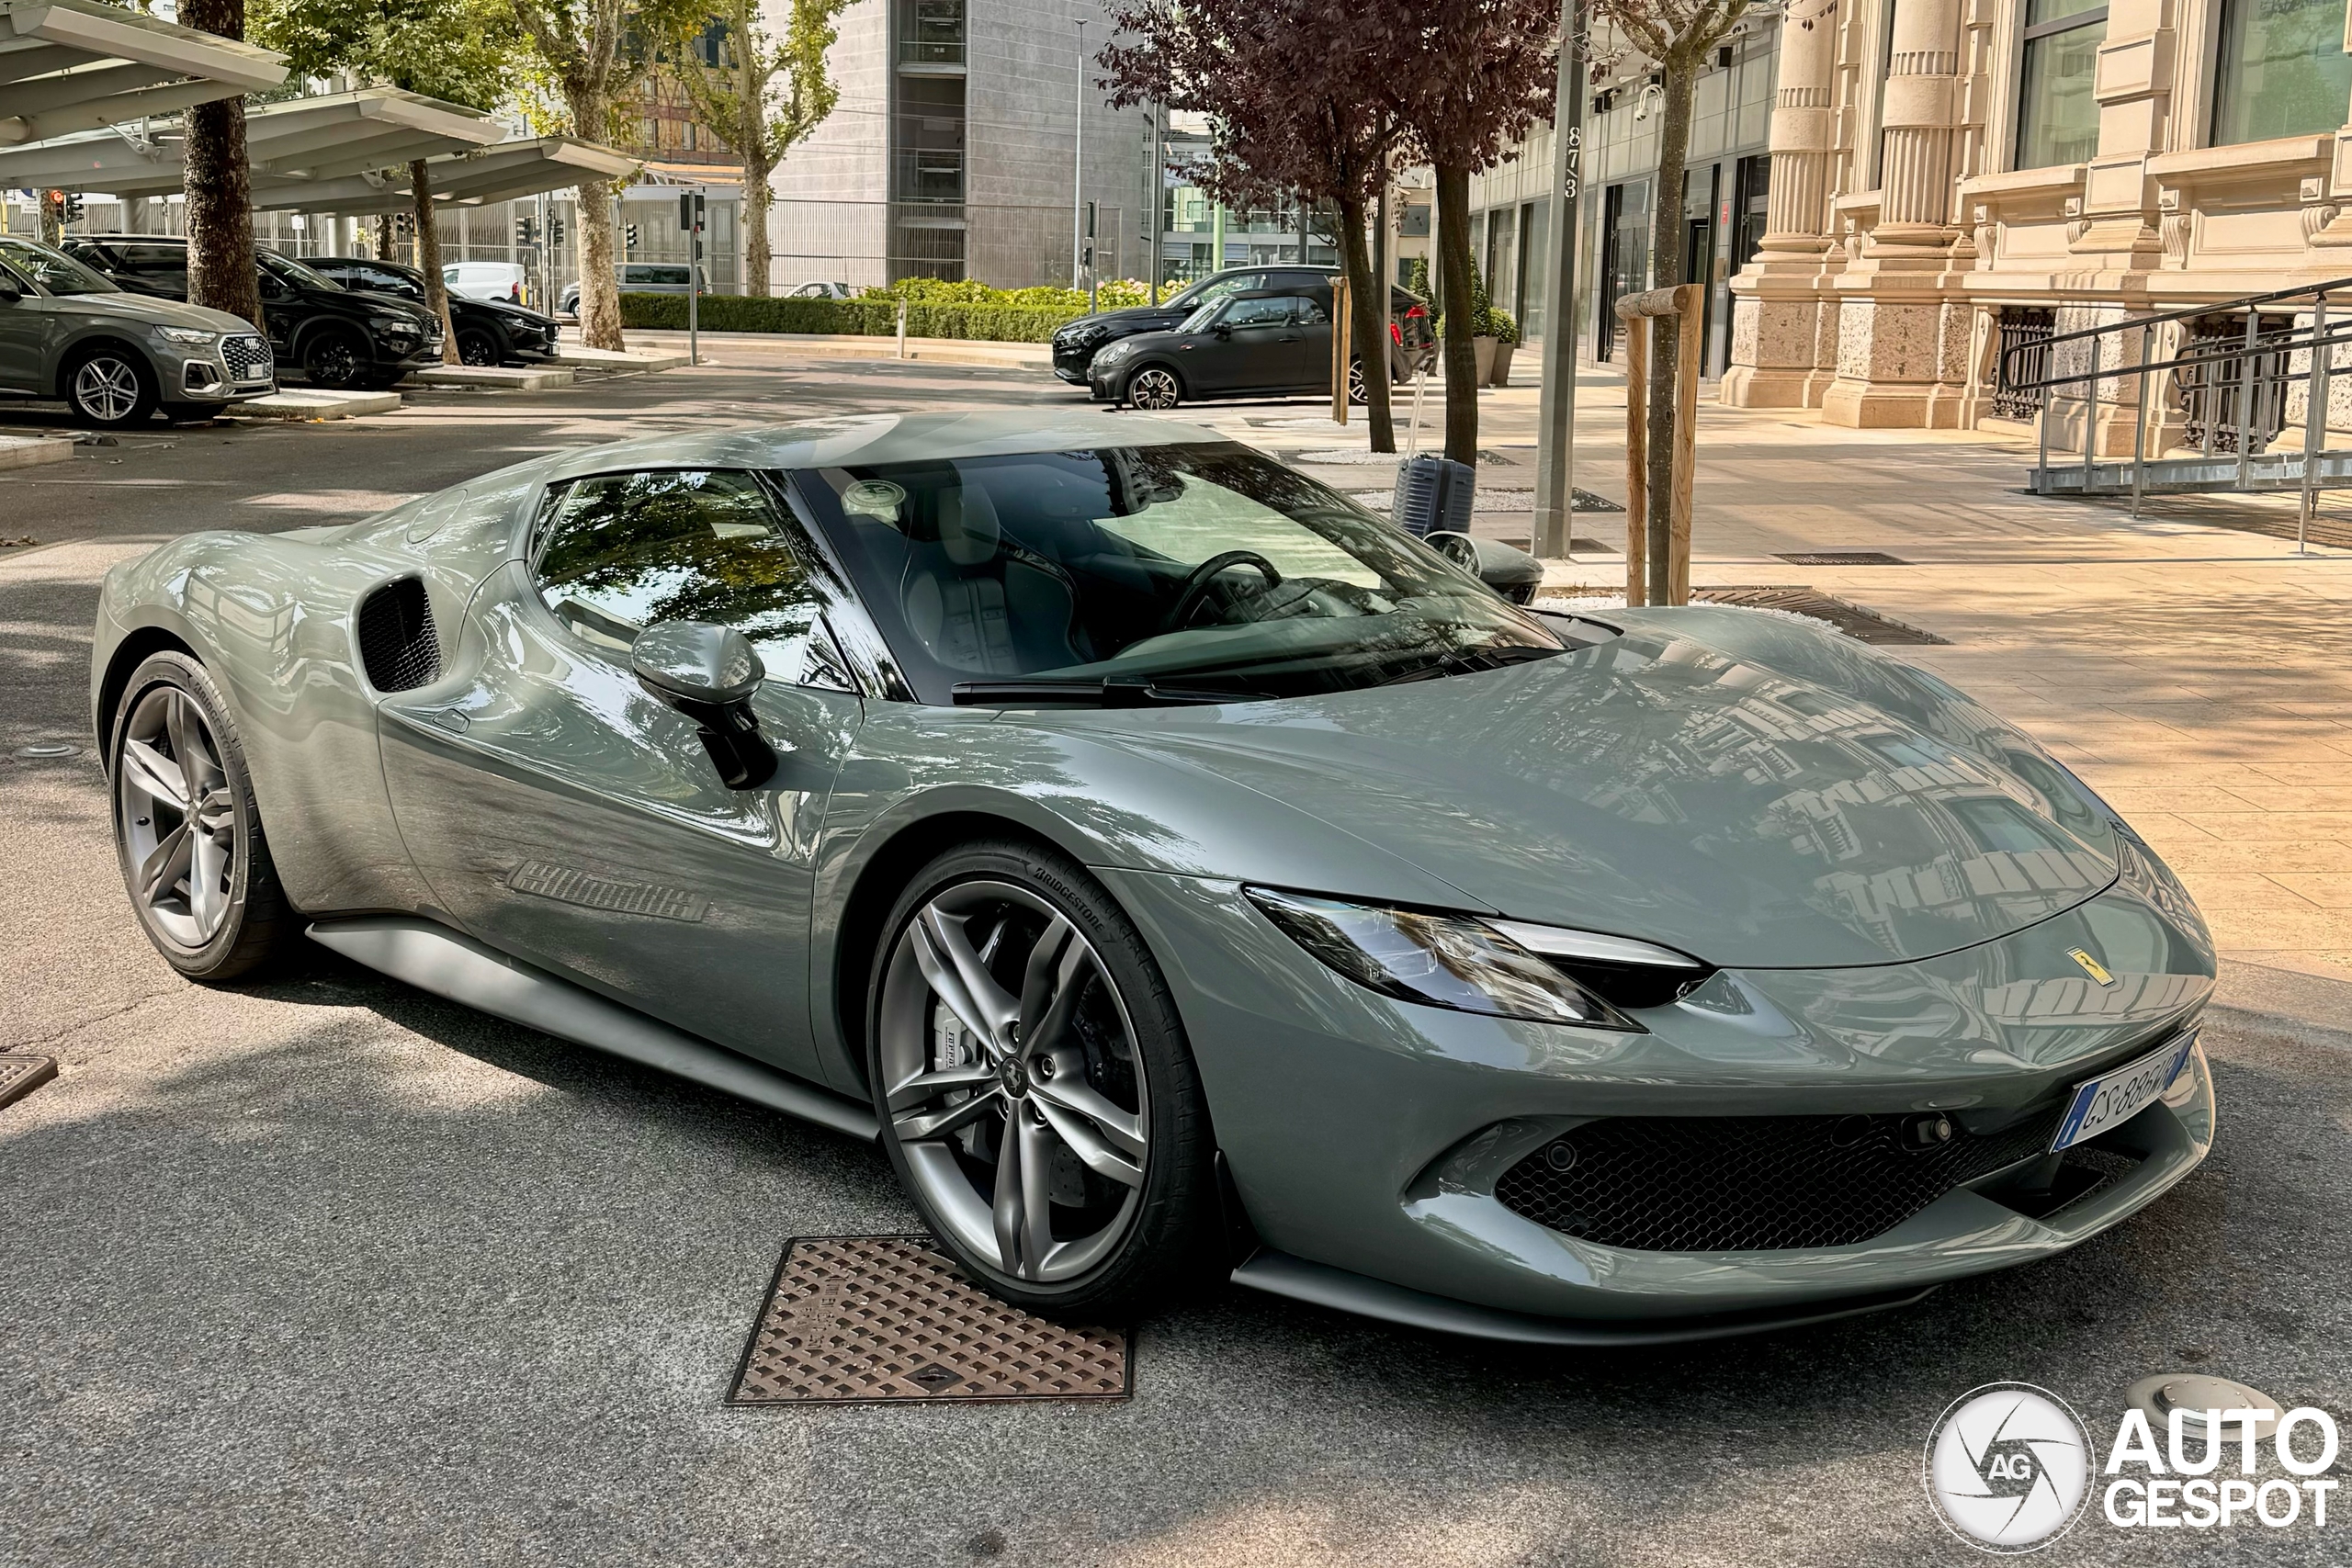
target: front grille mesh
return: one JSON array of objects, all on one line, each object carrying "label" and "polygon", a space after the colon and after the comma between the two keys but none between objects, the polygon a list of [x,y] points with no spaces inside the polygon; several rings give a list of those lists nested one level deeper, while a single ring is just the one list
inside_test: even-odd
[{"label": "front grille mesh", "polygon": [[267,344],[258,336],[243,334],[225,337],[220,344],[221,357],[232,380],[241,382],[254,379],[269,372],[271,356]]},{"label": "front grille mesh", "polygon": [[1950,1142],[1922,1149],[1906,1146],[1900,1115],[1611,1119],[1585,1122],[1511,1166],[1497,1185],[1497,1198],[1510,1210],[1565,1235],[1614,1247],[1660,1251],[1715,1251],[1835,1247],[1865,1241],[1899,1224],[1957,1186],[2046,1152],[2064,1109],[2056,1105],[1997,1133],[1976,1136],[1955,1127]]}]

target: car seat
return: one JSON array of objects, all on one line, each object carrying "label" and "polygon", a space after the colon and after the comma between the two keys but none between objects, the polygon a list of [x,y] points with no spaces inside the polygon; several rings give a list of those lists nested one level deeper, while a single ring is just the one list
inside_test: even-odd
[{"label": "car seat", "polygon": [[996,506],[985,489],[966,483],[933,492],[934,539],[911,542],[900,591],[907,624],[942,665],[983,674],[1010,675],[1085,662],[1088,657],[1074,645],[1074,596],[1068,575],[1044,558],[1005,538]]}]

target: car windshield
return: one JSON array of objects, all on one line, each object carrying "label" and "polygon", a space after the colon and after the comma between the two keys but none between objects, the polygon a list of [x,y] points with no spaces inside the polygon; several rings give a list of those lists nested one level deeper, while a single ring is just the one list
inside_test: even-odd
[{"label": "car windshield", "polygon": [[1207,331],[1223,308],[1225,300],[1221,298],[1198,307],[1178,325],[1177,331],[1184,333],[1200,333]]},{"label": "car windshield", "polygon": [[958,683],[1008,681],[1152,682],[1247,698],[1336,691],[1559,653],[1564,646],[1550,630],[1411,537],[1321,484],[1238,444],[1220,442],[1038,453],[804,471],[796,486],[844,559],[881,631],[922,701],[953,703]]},{"label": "car windshield", "polygon": [[1255,273],[1235,273],[1206,278],[1196,282],[1165,302],[1169,307],[1191,310],[1218,302],[1234,294],[1260,287],[1262,275]]},{"label": "car windshield", "polygon": [[20,239],[0,238],[0,259],[5,259],[14,272],[30,279],[52,296],[93,295],[121,291],[118,285],[81,263],[48,246]]},{"label": "car windshield", "polygon": [[322,275],[278,253],[261,251],[256,253],[256,262],[282,281],[325,291],[341,291],[342,286]]}]

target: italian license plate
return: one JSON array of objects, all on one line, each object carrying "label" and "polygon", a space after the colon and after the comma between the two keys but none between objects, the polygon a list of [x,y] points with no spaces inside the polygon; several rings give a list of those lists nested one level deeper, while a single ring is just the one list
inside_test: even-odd
[{"label": "italian license plate", "polygon": [[2050,1151],[2054,1153],[2109,1131],[2144,1110],[2172,1083],[2197,1041],[2197,1031],[2191,1030],[2148,1054],[2076,1087]]}]

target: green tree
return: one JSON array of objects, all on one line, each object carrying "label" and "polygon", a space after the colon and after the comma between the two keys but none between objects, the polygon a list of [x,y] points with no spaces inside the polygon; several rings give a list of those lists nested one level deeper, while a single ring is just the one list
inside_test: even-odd
[{"label": "green tree", "polygon": [[[789,151],[832,113],[839,89],[826,73],[826,55],[837,37],[836,20],[850,0],[788,0],[782,37],[773,37],[763,20],[760,0],[719,0],[713,18],[678,18],[665,50],[671,70],[700,118],[744,160],[745,291],[765,297],[771,286],[772,245],[767,224],[773,171]],[[717,66],[706,67],[698,49],[714,18],[722,33]]]},{"label": "green tree", "polygon": [[[640,85],[652,63],[646,40],[672,37],[708,17],[707,0],[510,0],[514,17],[541,73],[562,102],[571,130],[581,136],[602,141],[615,136],[616,110]],[[625,346],[618,300],[614,208],[619,181],[590,178],[576,187],[580,282],[579,313],[583,344],[599,349],[618,350]]]},{"label": "green tree", "polygon": [[[515,51],[511,16],[504,0],[252,0],[252,39],[287,54],[292,73],[318,78],[347,73],[373,85],[387,85],[487,111],[504,96]],[[438,231],[433,209],[429,164],[418,158],[408,164],[418,267],[424,274],[429,306],[443,321],[445,361],[460,361],[443,281]]]}]

